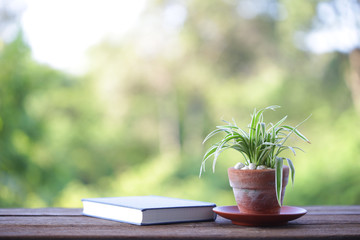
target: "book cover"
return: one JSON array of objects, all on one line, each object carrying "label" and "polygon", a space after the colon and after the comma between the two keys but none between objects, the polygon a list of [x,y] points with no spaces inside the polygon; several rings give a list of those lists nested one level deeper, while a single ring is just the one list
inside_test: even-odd
[{"label": "book cover", "polygon": [[126,197],[92,198],[82,199],[83,205],[83,214],[89,216],[139,225],[164,224],[184,222],[207,221],[213,221],[216,216],[212,209],[217,206],[213,203],[167,197],[157,196],[128,196]]}]

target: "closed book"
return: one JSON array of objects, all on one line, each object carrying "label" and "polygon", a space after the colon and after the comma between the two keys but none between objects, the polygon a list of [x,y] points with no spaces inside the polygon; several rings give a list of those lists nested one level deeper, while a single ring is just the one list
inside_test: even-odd
[{"label": "closed book", "polygon": [[203,221],[213,221],[216,216],[212,209],[217,206],[213,203],[158,196],[128,196],[126,197],[92,198],[82,199],[83,205],[83,215],[123,222],[139,225],[165,224],[172,223]]}]

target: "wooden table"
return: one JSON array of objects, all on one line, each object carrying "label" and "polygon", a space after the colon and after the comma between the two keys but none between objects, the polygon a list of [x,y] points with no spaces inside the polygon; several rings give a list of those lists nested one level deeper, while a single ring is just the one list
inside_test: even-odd
[{"label": "wooden table", "polygon": [[304,208],[309,211],[306,215],[283,226],[273,227],[246,227],[234,225],[228,220],[218,216],[215,222],[208,222],[173,224],[166,225],[138,226],[83,216],[81,214],[82,209],[47,208],[41,209],[0,209],[0,238],[25,239],[47,239],[51,238],[62,239],[360,239],[360,206],[309,206]]}]

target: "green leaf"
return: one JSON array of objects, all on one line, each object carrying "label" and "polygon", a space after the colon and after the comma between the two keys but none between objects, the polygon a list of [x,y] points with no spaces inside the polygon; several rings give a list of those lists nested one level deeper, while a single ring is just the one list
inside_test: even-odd
[{"label": "green leaf", "polygon": [[234,129],[238,129],[238,127],[237,126],[229,125],[222,125],[220,126],[216,126],[216,128],[221,129],[227,129],[225,128]]},{"label": "green leaf", "polygon": [[213,136],[216,135],[216,134],[227,130],[228,129],[217,129],[211,132],[207,135],[202,143],[203,144],[209,139]]},{"label": "green leaf", "polygon": [[276,157],[275,168],[275,179],[276,191],[276,195],[279,206],[283,205],[281,203],[282,186],[283,172],[283,158]]},{"label": "green leaf", "polygon": [[250,140],[254,139],[256,132],[257,124],[262,121],[263,117],[263,112],[268,109],[275,110],[275,109],[280,107],[281,106],[273,105],[274,106],[270,106],[263,109],[261,109],[258,111],[257,112],[255,108],[252,117],[250,127]]},{"label": "green leaf", "polygon": [[261,122],[257,123],[256,127],[256,131],[255,140],[258,141],[261,139],[261,123],[259,123]]},{"label": "green leaf", "polygon": [[279,105],[271,105],[273,106],[266,107],[265,110],[270,109],[274,111],[276,110],[274,109],[281,108]]},{"label": "green leaf", "polygon": [[238,135],[234,136],[233,135],[229,135],[223,139],[218,146],[216,151],[215,154],[215,158],[217,158],[221,151],[224,145],[228,142],[233,139],[238,139],[239,137]]},{"label": "green leaf", "polygon": [[296,149],[301,150],[299,151],[306,152],[304,150],[298,147],[293,146],[295,147],[292,148]]},{"label": "green leaf", "polygon": [[255,108],[254,111],[254,112],[251,119],[250,130],[250,138],[251,142],[253,140],[255,135],[256,121],[257,115],[256,117],[257,113]]},{"label": "green leaf", "polygon": [[248,144],[245,138],[244,141],[240,142],[237,142],[239,143],[233,145],[233,148],[248,155],[249,155],[249,151]]},{"label": "green leaf", "polygon": [[259,160],[259,165],[263,165],[265,164],[266,166],[265,160],[267,159],[271,152],[272,146],[268,146],[264,148],[260,151],[260,155],[258,156]]},{"label": "green leaf", "polygon": [[243,146],[240,144],[236,144],[238,145],[234,145],[230,147],[240,152],[244,158],[247,163],[249,160],[247,149]]},{"label": "green leaf", "polygon": [[217,159],[220,153],[232,147],[228,146],[225,146],[224,148],[223,146],[219,152],[217,151],[216,151],[213,162],[213,172],[215,172],[215,167]]},{"label": "green leaf", "polygon": [[204,162],[212,155],[214,154],[218,146],[216,143],[215,145],[211,146],[208,151],[204,154],[203,161]]},{"label": "green leaf", "polygon": [[311,142],[302,134],[294,127],[289,126],[285,125],[287,126],[283,126],[281,127],[287,129],[291,132],[289,133],[293,132],[294,133],[299,137],[305,141],[309,143]]},{"label": "green leaf", "polygon": [[245,131],[240,128],[238,130],[240,135],[245,139],[246,137],[248,140],[249,136]]},{"label": "green leaf", "polygon": [[273,128],[271,136],[271,142],[273,142],[274,144],[277,135],[275,129],[276,128]]},{"label": "green leaf", "polygon": [[201,177],[202,172],[205,172],[205,164],[208,158],[212,156],[215,152],[217,148],[217,147],[216,143],[215,145],[211,146],[205,154],[204,154],[200,169],[199,177]]},{"label": "green leaf", "polygon": [[261,126],[262,136],[264,137],[266,133],[266,126],[264,122],[261,122]]},{"label": "green leaf", "polygon": [[287,118],[287,116],[286,116],[283,118],[270,128],[269,128],[268,132],[273,131],[271,130],[275,129],[283,123]]},{"label": "green leaf", "polygon": [[279,146],[280,148],[279,153],[283,151],[288,149],[292,151],[295,157],[296,155],[296,151],[295,153],[294,147],[281,145]]},{"label": "green leaf", "polygon": [[231,123],[230,122],[223,119],[221,120],[229,125],[231,125]]},{"label": "green leaf", "polygon": [[292,185],[294,184],[295,170],[295,168],[292,162],[289,158],[286,158],[287,161],[289,166],[291,175]]}]

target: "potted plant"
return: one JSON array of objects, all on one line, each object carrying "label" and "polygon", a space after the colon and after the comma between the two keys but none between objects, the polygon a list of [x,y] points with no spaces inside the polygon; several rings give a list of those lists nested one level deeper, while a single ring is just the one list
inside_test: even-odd
[{"label": "potted plant", "polygon": [[[205,163],[211,157],[213,157],[213,171],[215,171],[215,165],[220,153],[228,149],[235,149],[243,156],[244,161],[236,164],[235,166],[228,169],[229,182],[233,189],[238,208],[242,213],[257,214],[275,214],[279,213],[282,205],[285,188],[288,182],[289,170],[290,172],[292,183],[294,182],[295,169],[291,159],[281,156],[284,150],[289,150],[295,155],[295,149],[303,151],[299,147],[284,145],[292,134],[309,143],[311,142],[302,134],[297,129],[306,119],[295,127],[283,124],[287,117],[287,115],[275,124],[270,123],[266,125],[263,121],[263,112],[269,109],[274,110],[280,106],[270,106],[263,109],[258,110],[255,109],[248,127],[248,132],[237,126],[235,120],[233,123],[225,121],[226,125],[218,126],[216,129],[206,136],[203,143],[219,133],[225,133],[225,136],[219,141],[211,146],[205,154],[202,163],[200,170],[200,175],[205,169]],[[288,166],[282,164],[286,160]]]}]

